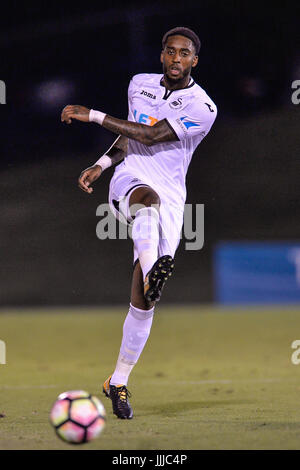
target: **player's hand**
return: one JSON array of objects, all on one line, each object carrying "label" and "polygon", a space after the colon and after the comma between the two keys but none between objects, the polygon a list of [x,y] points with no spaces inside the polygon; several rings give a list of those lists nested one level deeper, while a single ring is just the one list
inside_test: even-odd
[{"label": "player's hand", "polygon": [[83,106],[77,105],[67,105],[62,111],[61,116],[61,120],[62,122],[66,122],[67,124],[71,124],[73,118],[74,119],[84,122],[89,122],[89,117],[90,109],[87,108]]},{"label": "player's hand", "polygon": [[90,194],[93,192],[93,188],[90,186],[93,182],[99,178],[102,172],[102,169],[100,165],[95,165],[93,166],[88,168],[82,171],[80,175],[78,180],[78,184],[79,188],[86,192]]}]

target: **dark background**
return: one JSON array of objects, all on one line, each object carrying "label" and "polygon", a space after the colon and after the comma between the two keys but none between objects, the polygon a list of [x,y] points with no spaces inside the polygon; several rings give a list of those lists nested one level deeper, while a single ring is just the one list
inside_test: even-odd
[{"label": "dark background", "polygon": [[77,178],[82,170],[97,160],[116,137],[99,126],[78,123],[68,126],[60,122],[61,109],[67,104],[81,104],[121,118],[127,118],[127,86],[132,75],[144,72],[160,73],[161,38],[166,31],[176,26],[188,26],[198,33],[202,43],[198,65],[192,76],[207,92],[218,106],[218,117],[211,131],[195,152],[187,177],[188,203],[205,203],[205,245],[201,251],[185,251],[183,240],[176,256],[176,273],[164,293],[164,302],[210,302],[214,300],[212,261],[214,247],[221,240],[300,240],[299,189],[299,106],[292,104],[292,82],[300,78],[299,7],[296,2],[219,1],[213,0],[192,2],[109,2],[106,6],[95,2],[13,2],[1,6],[0,27],[0,79],[6,82],[8,104],[0,106],[1,191],[0,196],[1,232],[0,242],[1,258],[0,305],[102,305],[128,302],[131,276],[132,240],[98,240],[96,236],[96,207],[107,200],[109,182],[114,169],[106,170],[90,196],[77,189]]}]

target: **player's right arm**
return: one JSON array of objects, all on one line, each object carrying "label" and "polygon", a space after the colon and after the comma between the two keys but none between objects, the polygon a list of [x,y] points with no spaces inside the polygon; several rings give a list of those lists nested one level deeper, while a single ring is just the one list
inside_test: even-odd
[{"label": "player's right arm", "polygon": [[119,136],[112,145],[106,153],[92,166],[82,171],[80,175],[78,180],[78,184],[79,188],[88,193],[92,193],[93,191],[91,184],[99,178],[105,168],[116,164],[125,158],[127,153],[128,143],[128,138],[121,135]]},{"label": "player's right arm", "polygon": [[115,133],[137,141],[147,146],[151,146],[159,143],[179,140],[173,129],[168,124],[164,118],[152,126],[147,125],[126,120],[119,119],[108,115],[99,111],[93,110],[80,105],[67,105],[63,110],[61,116],[61,121],[71,125],[72,119],[75,119],[84,122],[95,122],[107,129]]}]

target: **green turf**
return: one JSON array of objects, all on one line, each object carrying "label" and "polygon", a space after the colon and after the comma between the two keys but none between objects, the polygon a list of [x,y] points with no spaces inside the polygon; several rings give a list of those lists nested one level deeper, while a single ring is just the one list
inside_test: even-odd
[{"label": "green turf", "polygon": [[6,342],[8,364],[0,366],[0,414],[6,415],[0,419],[0,449],[79,449],[59,441],[48,421],[50,407],[59,393],[72,389],[85,389],[99,396],[107,411],[107,425],[102,435],[93,442],[79,447],[82,449],[300,449],[300,365],[292,365],[292,341],[300,338],[300,308],[238,309],[216,309],[208,307],[166,307],[162,305],[157,308],[150,338],[138,364],[133,371],[129,383],[135,416],[131,421],[118,420],[112,413],[110,401],[100,394],[101,383],[113,370],[120,346],[122,325],[127,309],[70,309],[3,311],[0,315],[0,338]]}]

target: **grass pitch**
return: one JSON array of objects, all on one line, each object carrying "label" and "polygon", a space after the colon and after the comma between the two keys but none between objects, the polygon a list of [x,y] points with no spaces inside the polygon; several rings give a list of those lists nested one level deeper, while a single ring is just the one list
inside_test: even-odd
[{"label": "grass pitch", "polygon": [[[0,313],[0,337],[6,344],[7,363],[0,366],[0,449],[114,449],[119,450],[144,449],[300,449],[300,366],[292,363],[292,342],[300,337],[300,308],[219,309],[208,307],[167,307],[162,304],[156,311],[151,334],[139,362],[132,372],[128,387],[132,394],[131,401],[135,416],[131,421],[119,420],[112,414],[111,403],[101,393],[102,383],[113,370],[119,350],[123,323],[128,308],[7,310]],[[58,394],[70,389],[85,389],[101,398],[107,412],[107,425],[101,436],[93,442],[79,446],[68,445],[58,439],[48,421],[49,411]]]}]

